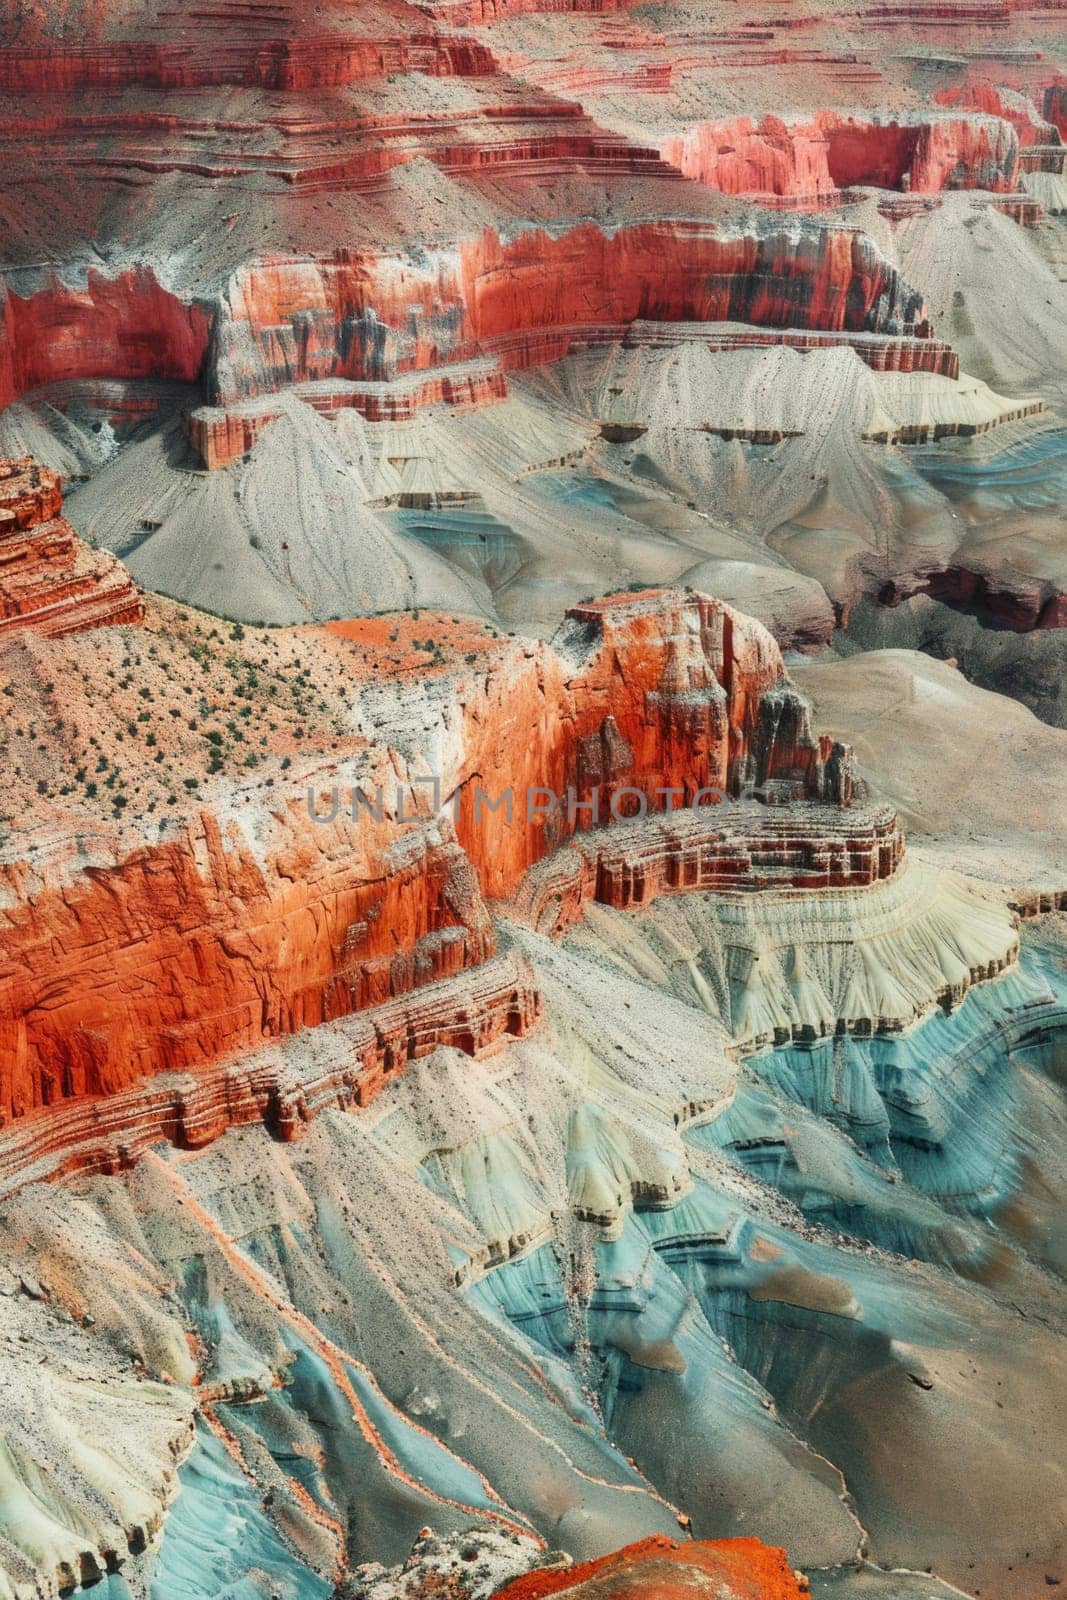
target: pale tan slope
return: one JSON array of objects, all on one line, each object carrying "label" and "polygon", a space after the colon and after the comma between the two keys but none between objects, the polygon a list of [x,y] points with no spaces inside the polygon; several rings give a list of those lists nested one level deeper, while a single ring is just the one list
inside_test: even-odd
[{"label": "pale tan slope", "polygon": [[683,574],[681,581],[693,588],[715,596],[748,615],[757,617],[774,636],[783,650],[812,650],[830,644],[835,626],[834,611],[824,589],[815,579],[804,576],[784,566],[764,565],[752,562],[711,558],[697,563]]},{"label": "pale tan slope", "polygon": [[527,380],[547,393],[555,391],[597,421],[646,427],[654,434],[666,428],[794,434],[821,431],[823,417],[840,413],[857,436],[892,434],[905,426],[992,425],[1015,406],[964,372],[957,380],[935,373],[875,372],[848,344],[808,350],[782,345],[715,350],[706,342],[723,336],[752,337],[754,331],[735,324],[707,324],[698,339],[673,334],[669,326],[658,330],[667,346],[619,345],[583,352]]},{"label": "pale tan slope", "polygon": [[339,430],[301,401],[280,397],[281,416],[260,435],[247,460],[215,473],[191,470],[175,424],[124,451],[117,460],[69,500],[67,513],[81,534],[121,555],[139,584],[240,621],[282,624],[424,606],[482,615],[493,613],[486,586],[388,525],[368,503],[372,491],[365,478],[366,448],[352,418]]},{"label": "pale tan slope", "polygon": [[861,771],[880,795],[900,809],[913,853],[997,883],[1067,888],[1067,730],[1049,727],[1015,701],[972,685],[951,665],[913,651],[889,650],[798,666],[792,671],[802,691],[811,698],[818,727],[853,742]]},{"label": "pale tan slope", "polygon": [[[900,450],[872,438],[893,438],[903,427],[984,427],[1019,408],[966,374],[957,381],[932,374],[876,373],[848,346],[802,351],[782,346],[714,351],[695,339],[664,346],[589,351],[523,380],[546,398],[610,425],[645,430],[621,451],[635,473],[659,484],[740,532],[772,546],[778,559],[821,586],[844,612],[864,593],[891,583],[914,586],[923,574],[946,566],[959,540],[958,522],[941,496],[904,467]],[[780,442],[755,448],[721,436],[733,431]]]}]

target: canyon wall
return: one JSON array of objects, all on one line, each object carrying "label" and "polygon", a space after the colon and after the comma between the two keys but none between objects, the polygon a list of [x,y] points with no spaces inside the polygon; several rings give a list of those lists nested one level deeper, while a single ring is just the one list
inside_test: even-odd
[{"label": "canyon wall", "polygon": [[[441,768],[451,775],[443,788],[459,838],[489,898],[509,897],[530,867],[577,832],[640,812],[642,796],[650,813],[692,804],[709,786],[731,795],[743,788],[785,782],[794,796],[845,806],[852,798],[852,769],[847,748],[812,733],[806,704],[785,675],[777,645],[761,625],[713,599],[667,590],[606,598],[570,609],[550,648],[530,648],[518,672],[485,680],[484,697],[464,697],[462,728],[446,734],[439,751]],[[479,787],[493,800],[510,790],[514,798],[512,816],[478,801]],[[562,799],[550,807],[541,790]]]},{"label": "canyon wall", "polygon": [[419,72],[434,76],[484,76],[496,70],[490,50],[471,37],[440,30],[426,11],[398,0],[379,0],[327,21],[318,7],[314,24],[296,3],[253,6],[222,0],[220,4],[197,15],[197,27],[176,37],[176,29],[156,26],[144,15],[123,18],[119,8],[100,8],[95,16],[80,15],[76,27],[56,37],[55,21],[23,12],[17,36],[0,49],[0,90],[46,97],[82,90],[113,90],[134,86],[167,91],[215,87],[251,87],[290,92],[329,89],[403,73]]},{"label": "canyon wall", "polygon": [[757,893],[766,890],[865,889],[892,876],[903,859],[904,845],[895,813],[886,808],[842,812],[833,818],[824,806],[782,805],[779,791],[776,804],[723,814],[713,807],[632,823],[621,837],[608,831],[575,837],[569,846],[556,851],[529,870],[509,904],[509,914],[540,932],[557,938],[582,918],[586,904],[593,901],[621,910],[638,909],[665,895],[699,892]]},{"label": "canyon wall", "polygon": [[28,459],[0,463],[0,640],[12,638],[28,629],[54,637],[98,626],[140,622],[144,613],[141,598],[124,566],[107,552],[92,549],[83,543],[61,513],[62,497],[58,476]]},{"label": "canyon wall", "polygon": [[536,228],[505,239],[493,229],[453,246],[384,255],[342,251],[327,259],[268,258],[250,264],[235,274],[219,307],[187,302],[162,287],[148,269],[132,270],[110,279],[91,271],[82,290],[53,281],[26,297],[7,290],[0,325],[0,406],[48,383],[83,378],[161,378],[202,383],[214,404],[225,405],[301,382],[337,379],[378,381],[494,353],[506,369],[560,358],[576,336],[617,336],[635,320],[741,322],[762,326],[929,337],[931,331],[921,296],[911,289],[868,236],[854,229],[784,229],[729,236],[704,223],[650,222],[608,230],[587,222],[555,235]]},{"label": "canyon wall", "polygon": [[542,1001],[527,965],[513,956],[491,958],[473,970],[428,985],[414,995],[404,995],[316,1030],[311,1070],[290,1059],[287,1050],[226,1059],[195,1071],[158,1074],[153,1083],[77,1094],[13,1120],[0,1147],[0,1200],[29,1182],[128,1169],[153,1145],[164,1141],[184,1150],[201,1149],[232,1128],[262,1123],[276,1137],[289,1142],[303,1137],[314,1114],[328,1108],[347,1110],[368,1104],[390,1079],[438,1048],[455,1048],[475,1057],[507,1038],[523,1037],[538,1025]]},{"label": "canyon wall", "polygon": [[421,251],[417,257],[351,255],[323,261],[265,260],[236,274],[217,325],[208,386],[214,403],[225,404],[295,382],[340,377],[378,380],[495,351],[506,367],[520,367],[565,356],[575,335],[622,332],[632,321],[730,321],[835,331],[930,334],[922,297],[909,288],[867,235],[853,229],[778,230],[730,238],[705,224],[655,221],[607,231],[589,222],[555,235],[532,229],[505,240],[493,230],[449,248]]},{"label": "canyon wall", "polygon": [[164,378],[190,383],[198,380],[209,345],[212,314],[208,307],[187,303],[163,288],[149,268],[131,269],[112,278],[90,269],[83,289],[53,280],[25,297],[10,289],[0,290],[0,408],[28,391],[58,381],[85,378]]},{"label": "canyon wall", "polygon": [[294,798],[273,831],[272,850],[261,860],[237,828],[223,829],[209,811],[183,825],[175,840],[135,850],[106,868],[93,868],[53,887],[21,862],[0,868],[3,887],[0,1028],[0,1117],[4,1121],[79,1094],[109,1094],[149,1073],[208,1064],[223,1054],[357,1010],[486,959],[494,949],[493,933],[465,858],[457,846],[426,827],[374,847],[354,822],[345,830],[317,830]]},{"label": "canyon wall", "polygon": [[934,193],[946,188],[973,188],[1007,192],[1017,181],[1019,136],[1008,119],[974,108],[976,113],[922,117],[900,121],[864,119],[830,111],[820,112],[811,122],[787,121],[774,115],[698,125],[663,142],[660,154],[684,174],[729,194],[792,197],[810,201],[825,199],[856,185]]},{"label": "canyon wall", "polygon": [[[21,858],[10,850],[0,869],[0,1122],[84,1094],[109,1095],[154,1072],[206,1066],[225,1055],[378,1004],[486,962],[496,947],[484,896],[508,896],[534,862],[598,818],[628,815],[646,794],[652,810],[668,809],[711,785],[730,792],[749,783],[842,805],[852,797],[848,751],[811,733],[805,704],[785,677],[777,646],[760,625],[703,596],[650,592],[575,607],[552,647],[510,640],[432,680],[372,678],[352,683],[382,739],[355,763],[317,765],[304,782],[293,778],[246,810],[223,778],[155,843],[124,844],[113,827],[87,843],[56,820]],[[374,630],[375,624],[332,624],[332,645]],[[415,743],[393,732],[414,717],[424,730]],[[422,772],[441,776],[440,796],[416,782]],[[417,621],[397,618],[397,628],[420,631]],[[499,801],[511,789],[512,813]],[[541,789],[532,811],[526,794]],[[565,798],[548,805],[545,790]]]}]

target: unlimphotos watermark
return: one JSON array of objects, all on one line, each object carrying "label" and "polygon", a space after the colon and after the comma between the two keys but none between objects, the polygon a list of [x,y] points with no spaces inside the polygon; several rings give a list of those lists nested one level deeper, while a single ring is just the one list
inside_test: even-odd
[{"label": "unlimphotos watermark", "polygon": [[[416,803],[414,792],[417,788],[429,789],[429,816],[449,814],[457,825],[466,815],[478,826],[501,818],[508,826],[518,821],[528,824],[553,815],[565,816],[568,826],[595,827],[608,822],[643,818],[653,813],[699,809],[728,802],[731,798],[719,785],[706,785],[689,794],[681,786],[657,786],[649,790],[631,786],[592,789],[584,799],[572,785],[560,791],[545,785],[531,785],[524,789],[511,786],[492,794],[477,784],[461,786],[445,797],[440,776],[426,776],[396,786],[389,806],[384,786],[349,788],[343,810],[354,821],[414,823],[427,820],[427,812],[408,808]],[[318,825],[332,824],[342,813],[343,793],[336,784],[324,793],[310,785],[307,790],[308,815]],[[751,786],[736,797],[742,800],[753,797]]]}]

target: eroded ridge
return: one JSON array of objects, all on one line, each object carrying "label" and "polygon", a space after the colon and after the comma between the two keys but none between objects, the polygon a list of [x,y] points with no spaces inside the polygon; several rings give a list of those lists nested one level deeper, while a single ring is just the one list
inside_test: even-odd
[{"label": "eroded ridge", "polygon": [[772,805],[713,805],[581,836],[530,870],[510,904],[510,912],[540,932],[557,937],[582,916],[584,905],[591,900],[621,910],[639,909],[664,895],[690,892],[861,889],[891,877],[904,857],[904,843],[895,812],[882,806],[845,811],[813,803],[797,803],[789,785],[771,783],[765,792]]},{"label": "eroded ridge", "polygon": [[537,1027],[542,1003],[530,970],[520,957],[505,954],[475,969],[425,987],[414,997],[397,999],[295,1037],[251,1058],[229,1060],[193,1073],[162,1073],[148,1084],[110,1094],[92,1094],[18,1120],[0,1141],[0,1200],[30,1182],[127,1170],[153,1145],[165,1141],[185,1151],[203,1148],[231,1128],[263,1123],[275,1137],[289,1142],[302,1136],[312,1116],[325,1109],[347,1110],[368,1105],[392,1077],[440,1047],[456,1049],[474,1057],[488,1053],[506,1038],[522,1038]]},{"label": "eroded ridge", "polygon": [[140,595],[123,565],[108,553],[89,548],[62,515],[62,495],[59,476],[27,458],[0,463],[0,638],[14,636],[27,629],[52,637],[100,626],[138,623],[144,615]]},{"label": "eroded ridge", "polygon": [[[323,1104],[363,1104],[409,1062],[442,1042],[476,1055],[505,1035],[522,1036],[539,1017],[538,980],[507,967],[497,914],[557,935],[593,913],[656,923],[665,904],[751,905],[751,912],[722,911],[720,942],[767,951],[757,991],[722,1020],[749,1046],[786,1034],[905,1026],[940,999],[953,1004],[971,982],[999,971],[1017,947],[1010,914],[906,869],[896,816],[857,795],[849,747],[818,734],[767,630],[719,601],[693,592],[644,590],[575,605],[550,645],[490,636],[471,623],[426,666],[423,620],[349,622],[302,636],[313,668],[351,685],[368,735],[351,758],[310,757],[292,778],[287,760],[260,786],[218,776],[149,842],[111,826],[89,843],[60,813],[3,860],[0,1114],[11,1127],[17,1170],[47,1159],[51,1119],[73,1118],[60,1143],[85,1151],[86,1162],[126,1160],[154,1136],[196,1145],[236,1121],[264,1120],[287,1139]],[[802,978],[803,948],[839,947],[839,976],[819,987]],[[856,949],[869,979],[848,989]],[[149,1132],[139,1131],[136,1103],[143,1084]],[[210,646],[200,642],[193,660],[203,671]],[[731,973],[758,970],[733,955]],[[969,917],[975,937],[956,937]]]}]

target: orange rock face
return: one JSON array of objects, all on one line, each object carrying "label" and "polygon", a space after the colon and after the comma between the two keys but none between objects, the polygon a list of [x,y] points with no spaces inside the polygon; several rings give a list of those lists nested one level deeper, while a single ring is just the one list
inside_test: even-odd
[{"label": "orange rock face", "polygon": [[0,639],[29,628],[52,637],[97,626],[139,622],[143,614],[142,601],[125,568],[111,555],[88,548],[61,515],[62,497],[58,476],[28,459],[0,463]]},{"label": "orange rock face", "polygon": [[294,1074],[282,1049],[274,1059],[238,1058],[191,1073],[171,1074],[112,1093],[82,1094],[49,1109],[20,1118],[0,1147],[0,1199],[28,1182],[86,1173],[115,1172],[129,1167],[152,1145],[164,1141],[184,1149],[203,1148],[231,1128],[261,1122],[279,1139],[299,1140],[315,1113],[326,1108],[349,1109],[367,1104],[391,1078],[441,1045],[477,1056],[507,1037],[523,1037],[538,1024],[541,997],[521,961],[500,956],[467,973],[429,985],[415,997],[403,996],[318,1030],[316,1071]]},{"label": "orange rock face", "polygon": [[1040,118],[1032,101],[1016,93],[999,89],[989,82],[983,81],[967,83],[937,92],[934,97],[938,104],[953,108],[980,111],[989,116],[1002,118],[1012,124],[1016,131],[1020,149],[1056,141],[1056,131],[1053,124]]},{"label": "orange rock face", "polygon": [[247,267],[232,285],[227,313],[218,324],[211,396],[222,404],[278,388],[280,383],[338,378],[377,380],[493,352],[508,367],[521,367],[565,356],[574,337],[616,337],[634,321],[725,321],[862,333],[897,331],[924,338],[931,334],[921,297],[910,290],[868,237],[852,230],[821,230],[808,235],[785,229],[730,238],[704,223],[639,223],[610,232],[586,222],[555,236],[536,229],[505,239],[491,229],[446,251],[425,252],[418,259],[343,253],[318,261],[266,261]]},{"label": "orange rock face", "polygon": [[[845,805],[851,797],[851,772],[844,747],[812,735],[804,703],[785,677],[777,646],[760,625],[703,596],[649,590],[576,607],[552,646],[479,637],[480,647],[438,674],[444,698],[421,754],[404,756],[378,743],[352,764],[321,764],[297,785],[288,780],[250,801],[221,785],[154,844],[97,834],[89,859],[78,836],[55,829],[0,867],[0,1121],[82,1095],[110,1095],[157,1071],[201,1068],[260,1042],[375,1006],[485,963],[496,947],[485,898],[511,895],[528,868],[579,830],[647,804],[653,813],[693,799],[701,789],[783,784],[788,794]],[[304,634],[316,672],[356,673],[377,686],[386,719],[418,706],[427,682],[426,656],[403,643],[426,630],[427,623],[399,618],[338,625]],[[416,782],[424,773],[438,776],[439,795]],[[42,479],[44,511],[55,488]],[[393,799],[398,780],[404,789],[402,812]]]},{"label": "orange rock face", "polygon": [[[664,142],[660,154],[685,174],[726,193],[795,197],[809,201],[822,201],[854,185],[932,192],[948,187],[1006,190],[1015,186],[1019,137],[1002,117],[999,108],[988,116],[946,116],[902,122],[875,122],[825,111],[810,122],[789,122],[770,115],[757,120],[744,117],[722,124],[701,124]],[[968,104],[968,108],[982,113],[987,107]]]},{"label": "orange rock face", "polygon": [[259,9],[224,4],[199,16],[197,28],[182,38],[123,14],[122,6],[98,5],[80,10],[72,35],[57,40],[64,5],[25,6],[0,51],[0,88],[47,96],[79,88],[114,89],[136,84],[162,89],[227,86],[293,90],[330,88],[401,72],[421,72],[436,76],[492,70],[492,57],[473,40],[441,35],[428,12],[395,0],[374,0],[357,8],[320,7],[307,14],[292,0]]},{"label": "orange rock face", "polygon": [[559,1572],[533,1572],[516,1580],[498,1592],[496,1600],[547,1600],[551,1596],[566,1594],[574,1600],[801,1600],[808,1592],[808,1583],[791,1569],[785,1552],[753,1539],[690,1542],[681,1544],[659,1535],[626,1547],[614,1554]]},{"label": "orange rock face", "polygon": [[[703,596],[648,591],[613,597],[571,609],[551,652],[531,651],[520,677],[488,682],[485,708],[465,704],[464,759],[451,789],[457,833],[489,898],[508,897],[530,867],[579,830],[640,812],[643,799],[652,814],[690,803],[710,785],[726,793],[788,776],[800,795],[846,804],[851,797],[851,773],[845,748],[812,735],[805,704],[785,678],[777,645],[760,625]],[[480,806],[473,777],[493,800],[511,790],[513,814]],[[568,678],[567,657],[580,661],[580,670]]]},{"label": "orange rock face", "polygon": [[55,381],[88,377],[155,377],[192,382],[198,378],[208,347],[211,317],[203,308],[185,303],[162,288],[150,270],[127,271],[111,278],[89,271],[85,289],[75,289],[54,281],[25,298],[6,288],[0,296],[0,406],[6,406],[24,392]]},{"label": "orange rock face", "polygon": [[[362,841],[354,824],[327,841],[294,800],[265,862],[235,838],[225,839],[210,813],[187,825],[174,843],[138,850],[109,869],[9,906],[2,915],[4,949],[0,1011],[0,1116],[5,1120],[78,1094],[109,1094],[152,1072],[208,1064],[222,1055],[359,1009],[485,960],[494,949],[491,929],[466,860],[455,845],[426,834],[395,843],[389,866]],[[4,887],[17,891],[29,881],[17,867],[3,870]]]}]

